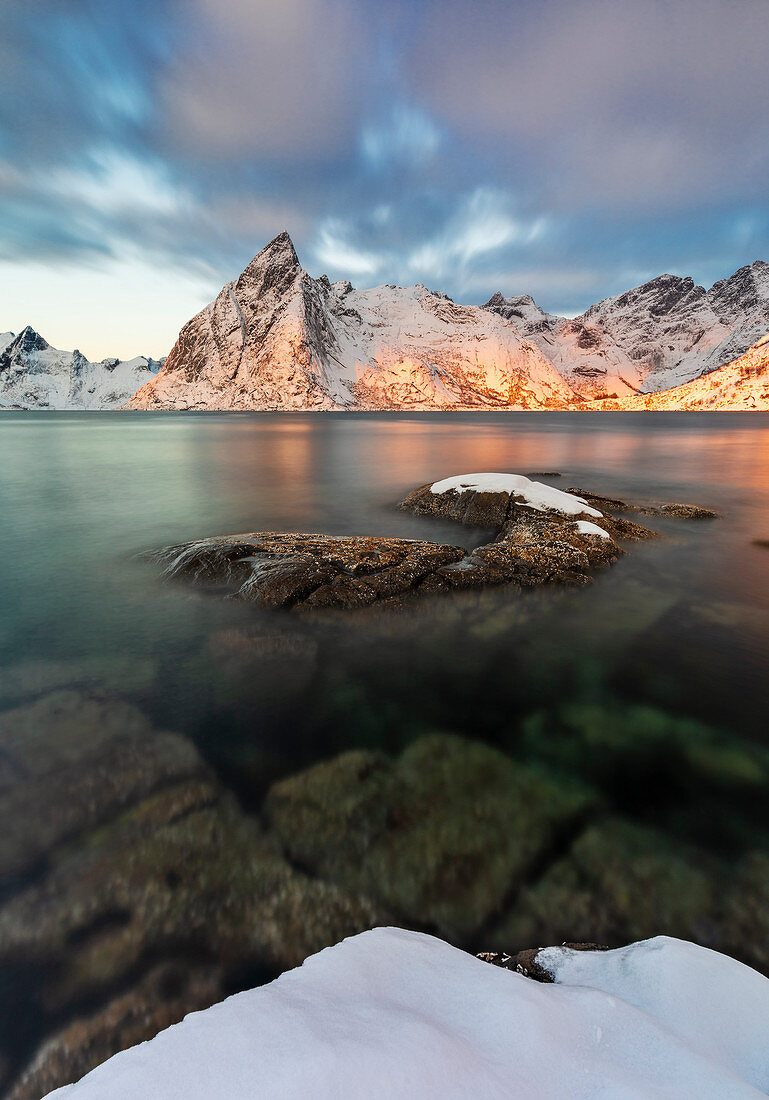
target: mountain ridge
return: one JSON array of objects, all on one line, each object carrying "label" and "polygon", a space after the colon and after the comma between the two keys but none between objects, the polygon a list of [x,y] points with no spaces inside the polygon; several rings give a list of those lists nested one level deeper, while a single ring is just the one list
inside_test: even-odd
[{"label": "mountain ridge", "polygon": [[159,372],[163,362],[142,356],[126,361],[108,357],[98,362],[91,362],[77,349],[71,352],[55,349],[28,324],[19,334],[8,332],[0,334],[0,409],[101,409],[118,408],[140,387],[146,376]]},{"label": "mountain ridge", "polygon": [[311,277],[302,267],[288,232],[283,231],[263,248],[238,277],[184,327],[162,370],[129,400],[128,408],[357,409],[562,409],[669,389],[717,368],[740,355],[769,329],[769,264],[757,260],[705,290],[691,278],[665,274],[595,304],[575,319],[547,313],[527,294],[506,298],[500,291],[482,306],[461,305],[419,283],[411,287],[382,286],[357,291],[350,282]]}]

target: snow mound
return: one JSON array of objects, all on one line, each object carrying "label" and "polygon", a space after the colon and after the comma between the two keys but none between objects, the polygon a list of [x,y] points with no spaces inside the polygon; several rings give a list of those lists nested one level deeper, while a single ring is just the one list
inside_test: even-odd
[{"label": "snow mound", "polygon": [[582,498],[559,490],[540,482],[533,481],[523,475],[498,473],[477,473],[446,478],[429,486],[432,493],[441,494],[453,490],[460,492],[467,490],[514,495],[523,505],[539,511],[554,511],[569,515],[587,514],[597,518],[602,518],[601,512],[589,506]]},{"label": "snow mound", "polygon": [[76,1083],[49,1094],[58,1098],[126,1100],[225,1100],[245,1098],[410,1098],[525,1097],[529,1100],[600,1098],[697,1097],[702,1100],[761,1096],[769,1087],[769,981],[739,962],[684,942],[660,937],[612,952],[578,952],[550,948],[537,956],[552,970],[556,984],[539,984],[517,973],[489,965],[428,935],[382,927],[356,936],[323,951],[270,984],[233,997],[162,1032],[155,1039],[117,1055]]}]

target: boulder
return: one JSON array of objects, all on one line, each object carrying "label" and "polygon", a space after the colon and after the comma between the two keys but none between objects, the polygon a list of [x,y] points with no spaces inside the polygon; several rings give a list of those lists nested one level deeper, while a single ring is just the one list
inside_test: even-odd
[{"label": "boulder", "polygon": [[271,829],[290,860],[342,888],[372,896],[406,922],[437,929],[442,935],[464,943],[489,919],[564,833],[576,832],[595,804],[591,792],[571,782],[554,780],[514,762],[490,746],[450,735],[434,734],[420,738],[395,760],[376,752],[350,751],[273,785],[265,802],[265,814]]},{"label": "boulder", "polygon": [[525,886],[511,904],[508,912],[489,933],[488,940],[512,953],[533,943],[592,942],[614,946],[660,934],[689,938],[708,945],[718,939],[715,911],[720,866],[695,848],[669,840],[662,833],[616,818],[589,825],[559,860],[555,861],[533,884]]},{"label": "boulder", "polygon": [[191,742],[177,734],[156,730],[136,706],[105,696],[63,691],[48,694],[34,703],[0,714],[0,879],[18,876],[45,859],[56,845],[94,828],[161,787],[204,775],[206,768]]}]

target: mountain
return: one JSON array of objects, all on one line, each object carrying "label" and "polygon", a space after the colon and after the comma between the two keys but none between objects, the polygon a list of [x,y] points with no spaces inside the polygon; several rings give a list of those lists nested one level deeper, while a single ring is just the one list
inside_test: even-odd
[{"label": "mountain", "polygon": [[769,265],[758,260],[706,290],[688,278],[666,275],[594,305],[577,319],[546,314],[530,296],[505,297],[499,292],[483,307],[458,305],[443,294],[420,285],[404,288],[389,285],[357,291],[350,283],[311,278],[301,266],[288,233],[282,233],[266,246],[235,281],[226,285],[215,300],[185,325],[162,370],[133,396],[127,406],[138,409],[398,409],[567,408],[597,399],[620,398],[668,389],[717,368],[740,355],[769,329]]},{"label": "mountain", "polygon": [[656,410],[769,410],[769,333],[743,354],[731,362],[678,387],[661,392],[593,402],[582,407],[587,409]]},{"label": "mountain", "polygon": [[9,332],[0,334],[0,409],[105,409],[119,407],[150,377],[160,369],[161,363],[145,357],[137,357],[126,362],[112,357],[97,363],[89,362],[79,350],[68,352],[54,349],[28,325],[23,331],[16,336]]},{"label": "mountain", "polygon": [[640,392],[655,392],[677,386],[723,365],[741,355],[769,330],[769,264],[758,260],[717,283],[708,291],[686,278],[665,274],[627,292],[594,304],[581,316],[571,319],[544,313],[528,295],[505,299],[499,292],[486,303],[486,308],[512,322],[554,364],[577,395],[587,398],[622,397]]},{"label": "mountain", "polygon": [[282,233],[259,253],[238,279],[224,287],[216,300],[185,325],[162,370],[135,394],[128,407],[139,409],[224,409],[567,408],[574,395],[554,366],[512,323],[480,307],[457,305],[446,296],[419,285],[402,289],[391,285],[356,292],[350,283],[311,278],[301,267],[288,233]]}]

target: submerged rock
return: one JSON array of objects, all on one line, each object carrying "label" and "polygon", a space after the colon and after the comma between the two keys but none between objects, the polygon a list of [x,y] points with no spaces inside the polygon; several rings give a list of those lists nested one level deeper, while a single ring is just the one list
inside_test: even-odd
[{"label": "submerged rock", "polygon": [[533,942],[595,941],[614,945],[635,939],[645,939],[660,933],[690,937],[702,943],[712,943],[715,932],[715,907],[718,888],[712,862],[697,848],[670,841],[662,833],[616,818],[589,825],[560,860],[556,860],[534,884],[525,887],[511,905],[509,912],[490,933],[492,942],[508,945],[511,952]]},{"label": "submerged rock", "polygon": [[594,805],[593,793],[569,781],[551,778],[513,761],[490,746],[449,735],[436,734],[420,738],[395,761],[379,752],[350,751],[276,784],[268,795],[264,809],[272,830],[290,859],[325,879],[376,898],[389,909],[418,926],[429,926],[463,942],[496,912],[511,889],[521,882],[564,831],[576,831]]},{"label": "submerged rock", "polygon": [[44,1042],[8,1094],[8,1100],[38,1100],[51,1090],[78,1079],[121,1049],[152,1039],[157,1033],[181,1020],[187,1013],[204,1009],[224,998],[227,991],[220,967],[200,966],[184,961],[160,963],[132,988],[118,996],[99,1011],[79,1017]]},{"label": "submerged rock", "polygon": [[177,734],[156,730],[136,707],[115,699],[62,690],[45,696],[34,703],[0,714],[0,883],[6,876],[18,876],[46,858],[53,847],[89,829],[93,829],[162,786],[202,776],[206,769],[192,743]]},{"label": "submerged rock", "polygon": [[[309,878],[286,862],[255,818],[245,815],[185,737],[157,730],[136,708],[115,700],[59,692],[0,716],[1,864],[4,877],[0,897],[0,971],[4,1016],[0,1023],[0,1069],[7,1060],[10,1074],[33,1064],[19,1084],[18,1100],[66,1082],[133,1041],[147,1037],[186,1013],[220,998],[244,973],[267,980],[324,946],[384,920],[388,914],[372,900]],[[187,984],[177,982],[178,972],[191,974]]]}]

